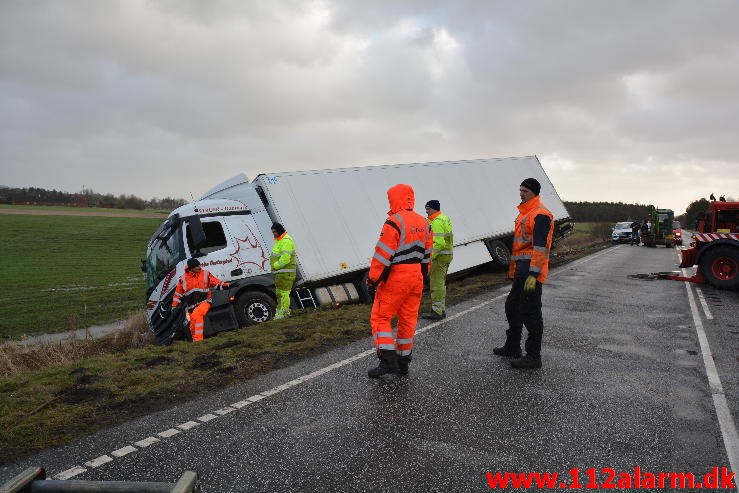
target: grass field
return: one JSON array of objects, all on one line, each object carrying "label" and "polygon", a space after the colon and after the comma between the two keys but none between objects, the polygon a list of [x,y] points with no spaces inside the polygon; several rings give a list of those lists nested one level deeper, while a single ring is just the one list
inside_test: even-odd
[{"label": "grass field", "polygon": [[123,216],[128,215],[143,215],[150,216],[154,215],[162,217],[162,220],[167,217],[170,211],[147,209],[142,210],[132,209],[99,208],[95,207],[76,207],[59,205],[55,206],[25,205],[18,205],[0,204],[0,210],[22,210],[31,212],[48,211],[55,211],[87,213],[102,213],[119,215]]},{"label": "grass field", "polygon": [[92,325],[124,319],[144,304],[145,288],[139,262],[145,255],[146,243],[162,220],[151,218],[54,216],[0,214],[0,230],[2,234],[4,250],[0,256],[1,287],[4,294],[4,303],[0,304],[0,337],[5,338],[44,333],[52,333],[88,327]]}]

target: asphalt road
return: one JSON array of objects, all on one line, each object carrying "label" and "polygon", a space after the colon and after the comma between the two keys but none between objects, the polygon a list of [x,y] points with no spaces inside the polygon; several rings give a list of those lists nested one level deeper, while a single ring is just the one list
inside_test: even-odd
[{"label": "asphalt road", "polygon": [[[701,477],[713,467],[730,467],[727,449],[737,453],[735,420],[739,413],[739,322],[736,317],[739,294],[672,281],[651,281],[628,278],[630,274],[675,270],[678,262],[673,249],[616,246],[553,271],[544,289],[544,369],[527,371],[513,370],[506,360],[491,355],[493,347],[502,344],[506,322],[502,308],[507,287],[450,308],[445,322],[424,325],[417,339],[410,376],[371,380],[365,371],[375,363],[370,339],[220,391],[202,399],[96,434],[68,446],[46,452],[0,470],[5,480],[28,465],[41,465],[56,477],[89,480],[175,481],[185,469],[198,471],[205,491],[489,491],[487,472],[558,472],[557,486],[572,483],[571,469],[579,468],[584,490],[588,483],[587,468],[595,468],[597,482],[608,480],[605,467],[620,471],[692,472]],[[705,332],[703,347],[698,335]]]}]

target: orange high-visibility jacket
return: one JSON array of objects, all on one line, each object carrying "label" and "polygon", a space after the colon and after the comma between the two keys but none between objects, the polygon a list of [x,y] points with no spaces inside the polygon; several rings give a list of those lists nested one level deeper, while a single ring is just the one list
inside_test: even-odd
[{"label": "orange high-visibility jacket", "polygon": [[205,301],[211,302],[211,295],[210,288],[223,289],[229,283],[223,283],[205,269],[201,269],[201,272],[196,273],[189,269],[186,269],[184,274],[179,278],[173,298],[172,307],[177,307],[183,299],[187,306],[193,306]]},{"label": "orange high-visibility jacket", "polygon": [[390,205],[389,217],[384,224],[371,262],[369,276],[370,282],[377,283],[385,279],[393,265],[404,264],[419,264],[424,277],[428,272],[431,261],[430,257],[433,246],[433,237],[430,226],[424,217],[413,211],[415,201],[413,187],[403,184],[399,184],[390,188],[387,193]]},{"label": "orange high-visibility jacket", "polygon": [[543,284],[547,279],[549,253],[551,246],[553,234],[553,214],[541,203],[539,195],[518,206],[519,214],[515,222],[515,228],[511,260],[509,267],[509,278],[533,276]]}]

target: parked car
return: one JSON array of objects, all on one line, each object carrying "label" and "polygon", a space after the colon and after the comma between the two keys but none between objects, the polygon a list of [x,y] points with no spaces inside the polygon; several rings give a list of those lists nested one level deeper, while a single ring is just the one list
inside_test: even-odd
[{"label": "parked car", "polygon": [[614,227],[612,233],[612,242],[617,243],[630,242],[632,237],[631,221],[626,222],[618,222]]},{"label": "parked car", "polygon": [[683,242],[682,237],[682,230],[681,225],[679,221],[675,220],[674,222],[673,220],[673,231],[674,241],[675,245],[682,245]]}]

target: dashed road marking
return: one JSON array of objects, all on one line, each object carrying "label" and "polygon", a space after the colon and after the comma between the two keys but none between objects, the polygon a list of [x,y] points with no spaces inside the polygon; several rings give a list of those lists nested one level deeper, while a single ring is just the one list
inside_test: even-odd
[{"label": "dashed road marking", "polygon": [[195,421],[189,421],[187,422],[176,426],[180,429],[183,430],[188,430],[200,425],[201,424]]},{"label": "dashed road marking", "polygon": [[205,423],[217,418],[218,416],[209,413],[203,416],[197,418],[197,420],[203,423]]},{"label": "dashed road marking", "polygon": [[113,451],[111,454],[112,455],[119,458],[125,456],[129,454],[137,451],[138,449],[134,447],[129,445]]},{"label": "dashed road marking", "polygon": [[95,468],[112,461],[114,459],[108,455],[104,455],[92,460],[85,463],[85,466],[87,466],[91,468]]},{"label": "dashed road marking", "polygon": [[181,432],[180,431],[180,430],[173,428],[172,428],[162,432],[158,433],[159,436],[163,438],[169,438]]},{"label": "dashed road marking", "polygon": [[54,476],[55,479],[60,480],[66,480],[85,472],[87,470],[79,466],[75,466],[58,474]]},{"label": "dashed road marking", "polygon": [[145,448],[155,443],[160,441],[161,440],[154,437],[147,437],[147,438],[133,443],[135,445],[140,448]]}]

